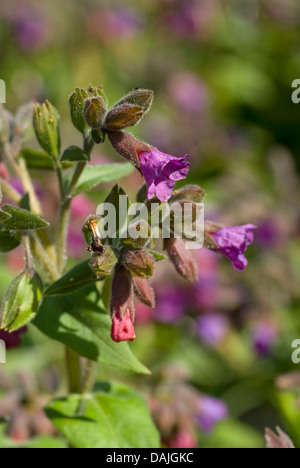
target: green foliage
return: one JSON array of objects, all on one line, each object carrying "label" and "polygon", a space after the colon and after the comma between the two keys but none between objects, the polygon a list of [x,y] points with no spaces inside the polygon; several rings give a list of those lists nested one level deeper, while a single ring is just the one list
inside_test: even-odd
[{"label": "green foliage", "polygon": [[87,154],[80,148],[76,146],[69,146],[64,152],[61,158],[61,161],[64,162],[68,161],[72,162],[79,161],[90,161],[90,156]]},{"label": "green foliage", "polygon": [[8,289],[2,303],[0,311],[0,328],[4,328],[11,332],[17,330],[25,325],[35,317],[42,295],[43,286],[40,278],[37,274],[28,272],[25,270],[15,278]]},{"label": "green foliage", "polygon": [[61,295],[73,293],[84,287],[97,281],[98,279],[91,270],[89,266],[89,260],[83,262],[76,266],[68,272],[61,278],[46,289],[44,293],[44,297],[46,296]]},{"label": "green foliage", "polygon": [[4,226],[0,225],[0,252],[4,253],[12,250],[19,246],[21,241],[20,236],[18,233],[9,230],[4,227]]},{"label": "green foliage", "polygon": [[115,164],[101,164],[90,166],[86,166],[75,188],[74,193],[75,195],[82,192],[90,190],[95,187],[101,183],[107,182],[111,182],[122,178],[130,174],[134,169],[132,165],[128,163],[122,164],[117,163]]},{"label": "green foliage", "polygon": [[12,230],[33,230],[46,228],[50,224],[44,220],[40,217],[33,214],[27,210],[17,207],[10,205],[6,205],[1,208],[0,214],[0,220],[3,224],[5,228]]},{"label": "green foliage", "polygon": [[55,426],[75,448],[160,448],[158,433],[151,419],[146,403],[138,393],[119,383],[100,383],[94,394],[82,395],[74,394],[54,400],[47,404],[45,410],[47,415]]},{"label": "green foliage", "polygon": [[97,361],[123,369],[135,372],[148,374],[149,370],[137,360],[132,353],[127,343],[114,343],[111,339],[110,335],[111,321],[106,311],[104,310],[100,294],[95,286],[89,286],[71,295],[45,297],[40,307],[39,312],[34,323],[42,332],[51,338],[61,342],[80,355],[94,361]]}]

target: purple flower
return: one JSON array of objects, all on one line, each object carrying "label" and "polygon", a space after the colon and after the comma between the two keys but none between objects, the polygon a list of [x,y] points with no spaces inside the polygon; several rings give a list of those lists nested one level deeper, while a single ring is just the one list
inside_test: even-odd
[{"label": "purple flower", "polygon": [[219,299],[219,257],[217,256],[211,251],[207,249],[200,249],[197,252],[197,256],[199,276],[198,280],[193,285],[192,294],[194,303],[199,309],[207,311],[213,310],[217,307]]},{"label": "purple flower", "polygon": [[18,12],[14,23],[15,31],[15,35],[20,46],[23,50],[30,51],[34,50],[38,48],[44,44],[48,31],[47,23],[44,17],[41,13],[36,11],[30,10]]},{"label": "purple flower", "polygon": [[6,347],[6,349],[9,349],[17,347],[20,343],[20,336],[18,336],[22,333],[26,333],[27,327],[23,327],[11,333],[8,332],[4,330],[0,330],[0,340],[4,340]]},{"label": "purple flower", "polygon": [[176,182],[185,178],[189,170],[190,164],[186,159],[187,159],[189,155],[179,158],[163,153],[152,147],[152,151],[139,152],[140,169],[146,181],[147,187],[147,198],[150,199],[156,195],[159,200],[163,202],[167,201],[172,196],[172,192]]},{"label": "purple flower", "polygon": [[199,411],[196,417],[197,422],[202,431],[206,433],[210,433],[213,430],[216,423],[224,419],[228,416],[228,408],[226,404],[221,400],[213,397],[207,396],[202,396],[199,400]]},{"label": "purple flower", "polygon": [[254,326],[252,330],[252,339],[255,351],[262,357],[266,357],[270,352],[277,338],[277,331],[274,326],[274,325],[269,322],[263,321]]},{"label": "purple flower", "polygon": [[248,262],[244,254],[246,252],[247,248],[254,240],[254,235],[253,231],[258,228],[250,224],[241,226],[224,228],[216,232],[211,234],[214,239],[220,248],[217,251],[221,253],[227,257],[231,262],[235,269],[240,270],[244,270],[248,263]]},{"label": "purple flower", "polygon": [[273,248],[277,246],[282,238],[281,232],[278,223],[271,219],[268,219],[261,223],[260,223],[256,238],[257,242],[264,248]]},{"label": "purple flower", "polygon": [[186,309],[187,299],[185,291],[177,286],[166,285],[161,291],[157,291],[156,298],[156,307],[154,310],[154,314],[156,319],[161,322],[168,323],[173,323],[179,321],[185,313]]},{"label": "purple flower", "polygon": [[184,73],[180,73],[174,76],[171,80],[168,86],[168,90],[170,95],[182,110],[192,114],[198,114],[206,110],[208,98],[206,86],[199,80],[197,76],[191,73]]},{"label": "purple flower", "polygon": [[226,335],[229,327],[227,318],[217,313],[207,313],[200,316],[197,320],[197,330],[200,337],[203,341],[207,345],[212,347],[222,342]]}]

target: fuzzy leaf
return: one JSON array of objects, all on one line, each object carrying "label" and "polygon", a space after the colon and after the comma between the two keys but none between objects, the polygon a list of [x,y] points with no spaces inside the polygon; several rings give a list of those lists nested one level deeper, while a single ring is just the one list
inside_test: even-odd
[{"label": "fuzzy leaf", "polygon": [[[0,220],[4,225],[7,229],[16,230],[32,230],[46,228],[49,224],[48,222],[24,209],[20,208],[10,205],[5,205],[0,212]],[[4,219],[1,218],[4,216]]]},{"label": "fuzzy leaf", "polygon": [[146,403],[140,395],[123,384],[115,383],[102,383],[97,386],[99,391],[89,395],[80,395],[74,394],[66,397],[53,400],[45,406],[45,412],[54,425],[70,442],[74,448],[160,448],[158,432],[152,420]]},{"label": "fuzzy leaf", "polygon": [[127,370],[140,373],[149,373],[148,369],[141,364],[134,356],[131,351],[128,343],[114,343],[110,337],[111,319],[104,309],[100,295],[95,286],[89,286],[72,295],[56,296],[51,296],[44,298],[37,316],[34,323],[42,332],[51,338],[61,342],[80,355],[91,360],[102,362],[111,365]]}]

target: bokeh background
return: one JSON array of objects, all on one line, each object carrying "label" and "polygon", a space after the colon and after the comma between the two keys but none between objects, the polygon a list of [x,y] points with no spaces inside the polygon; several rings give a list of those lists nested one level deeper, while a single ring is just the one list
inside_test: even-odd
[{"label": "bokeh background", "polygon": [[[69,116],[68,97],[75,87],[102,84],[111,104],[136,86],[155,90],[155,100],[151,111],[133,133],[165,152],[177,156],[189,153],[192,165],[187,181],[201,185],[206,191],[206,217],[230,226],[250,223],[258,225],[255,242],[246,253],[250,263],[244,272],[236,272],[226,259],[203,249],[197,253],[200,275],[197,284],[187,286],[165,261],[157,267],[154,283],[158,299],[155,311],[137,306],[137,338],[131,348],[153,372],[150,378],[128,375],[103,367],[99,372],[99,380],[113,377],[130,383],[145,395],[165,443],[174,447],[264,447],[264,428],[280,425],[300,447],[300,365],[292,362],[292,341],[300,338],[300,222],[299,201],[300,139],[300,106],[292,103],[292,82],[300,76],[300,5],[298,0],[170,0],[116,1],[76,0],[52,1],[11,0],[0,4],[0,76],[7,84],[7,109],[12,112],[25,102],[49,99],[60,111],[63,148],[80,143],[80,135],[72,126]],[[9,351],[7,364],[0,367],[0,414],[10,412],[11,436],[18,440],[39,434],[51,434],[53,430],[45,420],[41,408],[50,396],[64,391],[63,346],[47,339],[30,325],[19,348]],[[69,264],[88,257],[80,229],[84,220],[102,200],[110,187],[102,186],[95,191],[78,197],[73,204],[69,240]],[[47,218],[55,220],[57,210],[56,185],[50,174],[35,173],[35,180]],[[23,268],[23,251],[18,249],[7,255],[0,254],[0,294],[1,298],[13,276]],[[120,160],[106,142],[93,151],[93,162]],[[122,181],[122,186],[133,196],[142,179],[136,174]],[[202,408],[202,416],[196,419],[194,401]],[[38,148],[32,137],[24,146]],[[24,394],[30,403],[24,406]]]}]

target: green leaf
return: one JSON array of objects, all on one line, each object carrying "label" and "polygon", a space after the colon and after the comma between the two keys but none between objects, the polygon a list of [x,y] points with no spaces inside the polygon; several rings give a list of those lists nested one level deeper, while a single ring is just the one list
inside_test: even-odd
[{"label": "green leaf", "polygon": [[0,328],[4,328],[10,332],[17,330],[25,325],[35,317],[42,295],[42,283],[40,277],[36,274],[31,274],[24,269],[13,281],[9,287],[2,302],[0,312]]},{"label": "green leaf", "polygon": [[17,233],[9,231],[5,227],[0,225],[0,252],[4,253],[12,250],[19,246],[21,241],[20,237]]},{"label": "green leaf", "polygon": [[[7,229],[16,230],[32,230],[46,228],[49,224],[48,222],[24,209],[20,208],[10,205],[5,205],[0,212],[0,221],[4,224]],[[3,212],[5,217],[6,214],[10,216],[6,219],[1,219]]]},{"label": "green leaf", "polygon": [[32,438],[28,440],[19,442],[15,441],[7,436],[6,437],[7,423],[3,424],[0,424],[0,448],[7,448],[5,449],[12,448],[68,448],[67,442],[61,438],[57,437],[49,436],[45,435]]},{"label": "green leaf", "polygon": [[61,158],[61,162],[68,161],[90,161],[90,157],[80,148],[76,146],[69,146],[64,152]]},{"label": "green leaf", "polygon": [[168,257],[161,253],[153,250],[148,250],[148,251],[157,262],[160,261],[166,260]]},{"label": "green leaf", "polygon": [[[25,159],[27,167],[30,169],[43,170],[50,170],[50,171],[54,170],[52,158],[48,154],[41,151],[34,150],[27,148],[21,151],[21,156]],[[66,168],[74,166],[69,162],[63,162],[61,167]]]},{"label": "green leaf", "polygon": [[8,214],[0,210],[0,222],[3,223],[4,223],[11,219],[11,216]]},{"label": "green leaf", "polygon": [[20,447],[18,448],[28,448],[33,449],[33,448],[37,449],[42,448],[68,448],[68,446],[66,442],[60,438],[56,437],[46,436],[40,436],[29,440],[24,443],[21,443]]},{"label": "green leaf", "polygon": [[126,370],[140,373],[149,374],[149,370],[138,361],[132,353],[128,343],[114,343],[110,337],[111,319],[104,309],[100,295],[94,284],[85,288],[72,295],[54,296],[45,297],[41,305],[37,316],[33,323],[45,334],[51,338],[63,343],[81,356]]},{"label": "green leaf", "polygon": [[116,163],[118,164],[108,164],[90,165],[86,166],[80,178],[74,191],[74,195],[91,189],[101,183],[111,182],[119,179],[131,173],[135,168],[129,163],[122,164]]},{"label": "green leaf", "polygon": [[95,282],[99,279],[94,275],[89,265],[89,259],[80,264],[75,267],[67,273],[60,279],[47,288],[48,289],[44,292],[44,296],[48,296],[68,294],[78,290],[79,289]]},{"label": "green leaf", "polygon": [[74,448],[160,448],[158,432],[150,416],[146,402],[138,393],[119,383],[103,383],[98,386],[98,390],[95,394],[81,396],[76,394],[54,400],[47,404],[45,412],[55,426],[70,442]]}]

